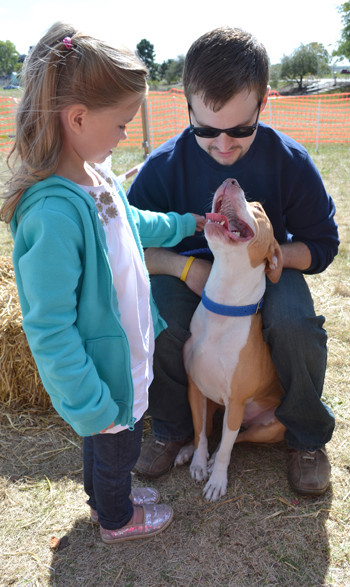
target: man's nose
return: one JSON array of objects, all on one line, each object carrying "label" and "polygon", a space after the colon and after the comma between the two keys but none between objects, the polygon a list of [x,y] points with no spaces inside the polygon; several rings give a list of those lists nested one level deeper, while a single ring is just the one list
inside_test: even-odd
[{"label": "man's nose", "polygon": [[233,142],[234,144],[234,139],[230,137],[225,133],[221,133],[215,140],[215,145],[221,152],[225,152],[229,151],[232,146]]}]

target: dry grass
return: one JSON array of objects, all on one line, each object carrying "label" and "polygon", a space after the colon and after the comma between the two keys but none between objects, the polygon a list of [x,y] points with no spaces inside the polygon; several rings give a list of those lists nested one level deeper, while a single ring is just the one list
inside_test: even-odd
[{"label": "dry grass", "polygon": [[12,261],[10,257],[0,257],[0,381],[0,400],[3,407],[24,404],[42,406],[44,409],[51,403],[45,391],[38,374],[37,369],[22,328],[22,315],[19,303]]},{"label": "dry grass", "polygon": [[[321,148],[314,157],[336,202],[342,243],[340,253],[329,269],[321,275],[308,278],[318,312],[326,315],[329,340],[329,359],[324,396],[335,412],[337,421],[335,433],[327,448],[332,465],[332,487],[322,498],[302,498],[291,491],[286,479],[287,453],[284,443],[274,446],[241,444],[234,448],[229,473],[228,496],[213,505],[202,499],[202,484],[196,485],[190,478],[187,465],[176,470],[153,483],[161,493],[163,501],[172,505],[175,511],[174,523],[163,533],[154,539],[107,546],[100,541],[98,529],[90,524],[82,483],[82,440],[51,410],[3,408],[0,422],[0,517],[2,521],[0,538],[1,586],[106,587],[147,587],[172,585],[178,587],[282,587],[350,586],[349,504],[350,500],[349,367],[350,330],[349,315],[350,291],[347,181],[350,158],[347,146]],[[51,536],[68,537],[68,547],[55,552],[49,548]],[[145,434],[149,433],[150,423],[146,419]],[[217,425],[213,446],[218,439],[219,429]],[[143,484],[142,480],[134,476],[134,484]]]}]

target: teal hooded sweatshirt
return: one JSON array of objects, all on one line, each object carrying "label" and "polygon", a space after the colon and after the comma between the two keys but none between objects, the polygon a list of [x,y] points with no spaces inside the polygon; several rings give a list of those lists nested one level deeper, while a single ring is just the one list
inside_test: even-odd
[{"label": "teal hooded sweatshirt", "polygon": [[[17,207],[11,222],[11,230],[15,241],[13,259],[19,298],[23,315],[23,326],[42,381],[55,409],[80,436],[88,436],[104,429],[112,423],[134,427],[133,406],[134,396],[128,339],[121,325],[116,292],[108,259],[105,235],[93,198],[77,185],[67,179],[53,175],[26,190]],[[190,213],[182,216],[175,213],[164,214],[139,210],[129,205],[121,186],[115,184],[125,205],[127,216],[143,262],[143,247],[173,246],[196,231],[196,221]],[[167,326],[159,315],[151,295],[150,300],[155,337]]]}]

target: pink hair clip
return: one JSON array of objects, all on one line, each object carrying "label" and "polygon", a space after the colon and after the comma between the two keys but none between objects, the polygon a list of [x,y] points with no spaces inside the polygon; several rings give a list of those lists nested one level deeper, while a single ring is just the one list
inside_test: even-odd
[{"label": "pink hair clip", "polygon": [[72,44],[71,39],[70,37],[65,37],[62,42],[63,42],[65,46],[68,51],[72,48]]}]

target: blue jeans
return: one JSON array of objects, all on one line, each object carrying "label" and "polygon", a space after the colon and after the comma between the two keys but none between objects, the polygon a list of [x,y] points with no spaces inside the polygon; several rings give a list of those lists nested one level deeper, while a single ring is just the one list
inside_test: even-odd
[{"label": "blue jeans", "polygon": [[84,451],[83,455],[84,467],[84,488],[89,498],[87,502],[92,508],[97,510],[100,523],[103,528],[112,530],[121,528],[128,523],[133,514],[133,507],[129,497],[131,490],[131,472],[139,456],[140,452],[143,424],[143,417],[135,425],[134,432],[127,429],[115,434],[98,434],[84,438]]},{"label": "blue jeans", "polygon": [[[268,279],[262,311],[264,340],[271,346],[272,358],[285,394],[275,416],[286,426],[285,440],[290,447],[300,450],[315,450],[323,447],[331,438],[335,424],[333,412],[321,401],[327,358],[327,334],[323,328],[324,317],[315,315],[311,294],[302,273],[296,270],[284,269],[279,283],[273,285]],[[182,347],[190,335],[189,330],[190,319],[200,300],[183,282],[172,276],[158,275],[151,278],[153,296],[161,314],[168,324],[168,329],[162,332],[156,340],[154,363],[154,380],[150,388],[149,414],[153,417],[153,434],[159,440],[182,440],[193,432],[191,413],[187,397],[187,380],[182,357]]]}]

